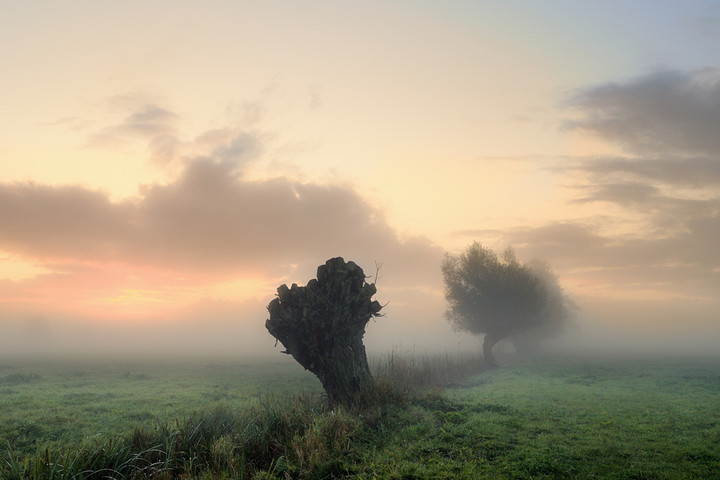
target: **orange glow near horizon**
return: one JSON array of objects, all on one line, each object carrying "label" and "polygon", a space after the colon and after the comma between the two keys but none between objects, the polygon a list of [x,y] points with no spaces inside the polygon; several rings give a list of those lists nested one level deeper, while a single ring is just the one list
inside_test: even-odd
[{"label": "orange glow near horizon", "polygon": [[[277,285],[278,279],[266,279],[258,276],[214,279],[209,275],[176,272],[120,263],[104,264],[75,262],[76,271],[71,273],[35,266],[30,262],[14,261],[11,268],[3,269],[2,275],[14,285],[0,300],[5,306],[26,313],[50,311],[61,312],[65,315],[86,318],[102,318],[125,322],[142,321],[176,315],[196,303],[207,299],[219,301],[240,302],[265,297],[274,292],[272,285]],[[6,267],[11,261],[5,260]]]}]

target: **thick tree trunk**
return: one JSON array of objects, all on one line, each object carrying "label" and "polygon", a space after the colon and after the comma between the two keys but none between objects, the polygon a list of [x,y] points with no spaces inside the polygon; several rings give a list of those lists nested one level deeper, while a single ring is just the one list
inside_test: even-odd
[{"label": "thick tree trunk", "polygon": [[483,345],[483,355],[485,367],[490,368],[495,368],[499,367],[499,364],[495,358],[492,353],[492,349],[499,341],[503,339],[506,335],[501,334],[497,333],[487,333],[484,338]]},{"label": "thick tree trunk", "polygon": [[346,346],[337,348],[328,358],[328,362],[322,362],[322,364],[311,370],[320,380],[328,396],[328,401],[330,405],[342,404],[347,405],[355,405],[361,402],[361,395],[370,393],[375,384],[368,365],[364,346],[356,344],[353,348]]}]

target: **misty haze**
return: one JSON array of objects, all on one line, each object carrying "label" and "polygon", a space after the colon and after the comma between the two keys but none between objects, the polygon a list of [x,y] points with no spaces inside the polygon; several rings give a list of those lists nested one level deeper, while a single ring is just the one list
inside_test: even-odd
[{"label": "misty haze", "polygon": [[63,4],[46,1],[6,5],[0,18],[2,111],[0,115],[0,478],[299,478],[718,478],[720,470],[720,229],[720,5],[698,0],[646,4],[611,1],[578,3],[400,2],[391,4],[214,2],[210,5],[143,2]]}]

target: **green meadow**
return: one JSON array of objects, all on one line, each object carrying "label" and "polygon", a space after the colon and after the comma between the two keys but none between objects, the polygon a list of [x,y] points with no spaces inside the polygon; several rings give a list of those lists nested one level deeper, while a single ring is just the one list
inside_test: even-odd
[{"label": "green meadow", "polygon": [[504,358],[502,368],[482,371],[477,355],[405,356],[394,353],[370,360],[381,387],[374,402],[360,409],[326,408],[319,382],[285,355],[263,359],[31,360],[0,358],[0,478],[205,478],[284,478],[423,479],[427,478],[552,479],[558,478],[699,479],[720,478],[720,358],[576,357]]},{"label": "green meadow", "polygon": [[131,431],[138,426],[148,426],[181,418],[222,405],[242,406],[260,402],[270,394],[277,396],[289,396],[300,391],[321,393],[322,389],[312,375],[304,375],[304,370],[289,359],[153,359],[131,360],[120,358],[115,360],[60,359],[26,360],[5,359],[0,362],[0,437],[10,442],[15,452],[26,454],[44,450],[48,447],[59,448],[91,438],[106,439]]}]

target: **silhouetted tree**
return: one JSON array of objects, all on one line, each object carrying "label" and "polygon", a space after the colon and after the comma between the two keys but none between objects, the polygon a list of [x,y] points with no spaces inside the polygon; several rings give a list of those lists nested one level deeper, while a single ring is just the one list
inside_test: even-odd
[{"label": "silhouetted tree", "polygon": [[460,256],[456,257],[446,254],[442,267],[447,304],[446,317],[456,329],[479,335],[484,333],[483,354],[486,366],[498,366],[497,362],[492,353],[492,348],[501,340],[547,323],[550,317],[545,309],[548,304],[548,290],[543,283],[542,279],[527,266],[520,263],[512,249],[508,248],[501,259],[491,250],[474,241]]},{"label": "silhouetted tree", "polygon": [[363,270],[352,261],[346,263],[342,258],[338,257],[329,260],[317,268],[317,279],[311,279],[305,287],[294,284],[289,288],[282,284],[277,290],[277,297],[267,305],[270,317],[266,322],[266,329],[286,347],[285,353],[292,355],[305,369],[309,370],[319,378],[327,394],[330,404],[353,404],[361,394],[374,387],[374,383],[367,360],[363,339],[366,325],[371,318],[378,316],[382,306],[371,298],[376,292],[375,285],[367,282]]}]

